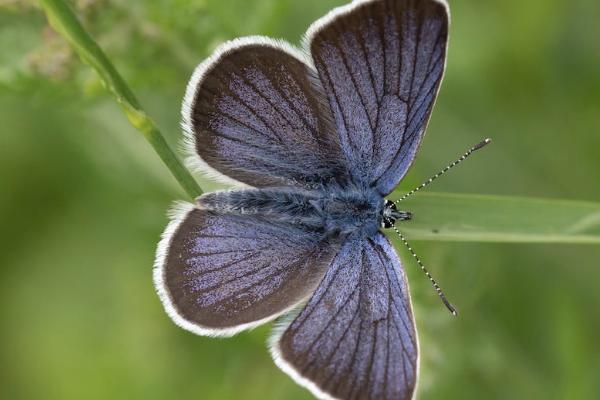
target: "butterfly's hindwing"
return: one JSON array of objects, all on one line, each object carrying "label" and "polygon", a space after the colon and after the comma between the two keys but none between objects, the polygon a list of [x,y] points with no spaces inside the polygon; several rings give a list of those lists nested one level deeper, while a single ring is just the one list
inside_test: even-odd
[{"label": "butterfly's hindwing", "polygon": [[399,259],[391,245],[380,232],[369,238],[356,237],[348,239],[334,258],[324,278],[304,308],[289,325],[285,326],[272,338],[271,349],[276,362],[285,371],[320,398],[347,399],[411,399],[415,388],[417,376],[418,346],[407,281]]},{"label": "butterfly's hindwing", "polygon": [[293,225],[268,222],[252,216],[224,215],[187,204],[178,217],[174,218],[164,235],[158,251],[155,269],[155,284],[167,311],[177,324],[188,330],[202,335],[227,336],[270,320],[288,310],[310,294],[322,277],[330,256],[330,248],[321,235],[308,232]]}]

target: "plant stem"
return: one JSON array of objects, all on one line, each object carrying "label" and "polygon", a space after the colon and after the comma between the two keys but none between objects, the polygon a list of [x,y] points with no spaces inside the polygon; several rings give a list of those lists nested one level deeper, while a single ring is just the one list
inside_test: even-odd
[{"label": "plant stem", "polygon": [[102,50],[99,46],[85,30],[69,6],[63,0],[40,0],[51,26],[65,38],[84,62],[90,65],[99,75],[102,81],[121,107],[131,124],[143,134],[189,196],[194,198],[202,194],[201,188],[190,173],[169,146],[153,120],[145,113],[136,97]]}]

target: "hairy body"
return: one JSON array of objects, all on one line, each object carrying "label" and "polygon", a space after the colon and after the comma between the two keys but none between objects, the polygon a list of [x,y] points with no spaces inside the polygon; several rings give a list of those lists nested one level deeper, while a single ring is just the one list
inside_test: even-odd
[{"label": "hairy body", "polygon": [[341,187],[336,184],[309,189],[294,187],[274,187],[270,188],[224,191],[209,193],[198,198],[197,202],[200,207],[221,214],[254,215],[275,222],[290,223],[303,226],[309,230],[322,233],[327,237],[342,237],[354,233],[365,236],[369,236],[375,233],[381,225],[383,216],[384,204],[384,199],[376,190],[359,186]]}]

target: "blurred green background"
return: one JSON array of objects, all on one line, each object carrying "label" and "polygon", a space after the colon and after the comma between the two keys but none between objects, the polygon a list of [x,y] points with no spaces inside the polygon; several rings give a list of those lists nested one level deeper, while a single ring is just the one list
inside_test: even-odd
[{"label": "blurred green background", "polygon": [[[167,317],[153,289],[151,274],[155,245],[167,221],[164,213],[173,200],[187,198],[151,148],[130,125],[91,69],[81,64],[62,39],[50,30],[37,4],[14,0],[0,0],[0,377],[1,399],[311,399],[310,395],[274,366],[265,347],[269,326],[225,340],[197,337],[178,328]],[[444,85],[417,163],[402,185],[408,190],[483,137],[493,137],[493,145],[436,184],[435,191],[545,197],[600,201],[600,188],[600,4],[595,0],[489,0],[452,0],[451,46]],[[416,242],[415,247],[461,312],[460,318],[451,318],[413,262],[405,256],[421,341],[420,399],[600,399],[600,275],[598,246]],[[79,0],[72,2],[87,27],[109,55],[173,145],[178,145],[180,101],[193,68],[221,42],[241,35],[258,34],[285,38],[297,44],[308,24],[344,1],[338,0],[136,0]],[[200,181],[206,191],[217,185]]]}]

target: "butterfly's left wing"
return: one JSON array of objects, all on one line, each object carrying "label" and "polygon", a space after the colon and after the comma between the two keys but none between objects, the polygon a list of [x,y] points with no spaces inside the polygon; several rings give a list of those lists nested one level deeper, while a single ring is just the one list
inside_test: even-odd
[{"label": "butterfly's left wing", "polygon": [[157,252],[154,274],[155,285],[165,308],[170,317],[181,327],[199,335],[228,336],[275,318],[309,296],[320,281],[332,256],[332,252],[321,234],[305,230],[296,225],[270,222],[252,215],[221,214],[185,203],[174,216],[164,233]]},{"label": "butterfly's left wing", "polygon": [[328,105],[315,72],[305,61],[304,55],[284,42],[258,37],[232,40],[219,47],[209,59],[197,67],[188,87],[182,112],[190,160],[196,167],[220,179],[239,182],[256,187],[283,186],[310,186],[332,180],[344,181],[347,177],[343,154],[340,150]]},{"label": "butterfly's left wing", "polygon": [[342,147],[354,178],[376,187],[383,196],[390,193],[410,167],[420,143],[440,85],[445,65],[449,15],[446,0],[357,0],[346,6],[338,8],[312,25],[307,34],[307,42],[322,84],[327,94]]},{"label": "butterfly's left wing", "polygon": [[371,238],[348,239],[334,259],[321,283],[305,307],[288,326],[282,326],[272,339],[271,348],[276,363],[299,383],[312,391],[317,397],[327,399],[391,399],[404,400],[411,399],[416,385],[418,357],[418,346],[407,282],[399,259],[388,240],[379,232]]}]

